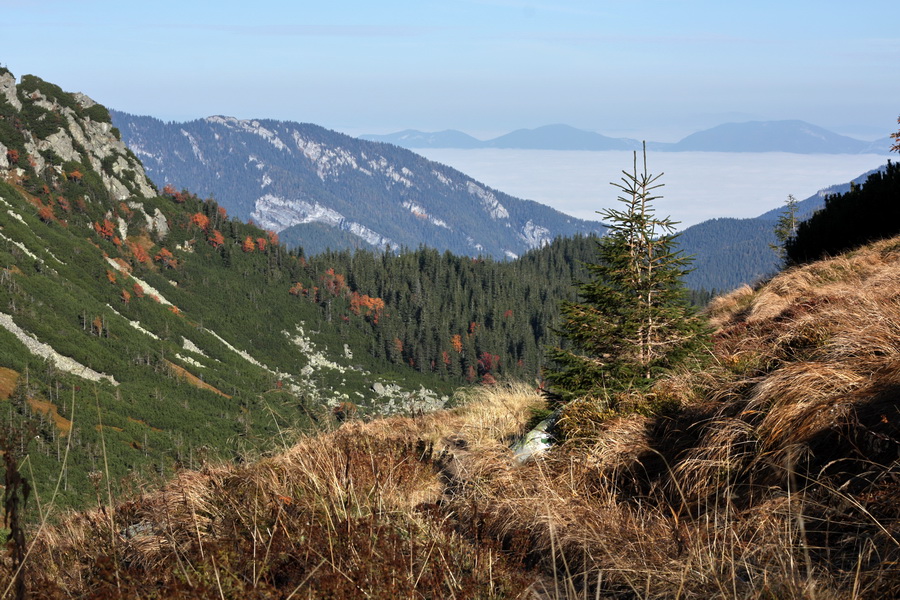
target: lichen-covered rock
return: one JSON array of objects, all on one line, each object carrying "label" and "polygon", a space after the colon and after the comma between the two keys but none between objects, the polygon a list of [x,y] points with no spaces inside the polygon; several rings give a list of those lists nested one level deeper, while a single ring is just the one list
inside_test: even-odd
[{"label": "lichen-covered rock", "polygon": [[[39,90],[32,90],[20,96],[15,77],[7,72],[0,75],[0,96],[17,111],[22,112],[24,103],[30,103],[45,111],[64,117],[66,124],[51,132],[38,136],[27,130],[23,131],[24,141],[23,145],[35,172],[40,174],[50,167],[60,173],[61,165],[48,163],[45,157],[49,151],[64,162],[73,161],[88,166],[98,174],[112,199],[123,200],[130,198],[151,198],[158,194],[146,175],[143,166],[128,150],[117,134],[111,123],[104,121],[97,121],[73,109],[72,98],[81,109],[90,109],[98,104],[82,93],[71,94],[71,99],[58,100],[47,96]],[[4,149],[0,163],[0,169],[11,168]]]},{"label": "lichen-covered rock", "polygon": [[22,106],[21,102],[18,98],[16,92],[16,82],[15,77],[9,72],[0,74],[0,96],[2,96],[17,110],[21,110]]}]

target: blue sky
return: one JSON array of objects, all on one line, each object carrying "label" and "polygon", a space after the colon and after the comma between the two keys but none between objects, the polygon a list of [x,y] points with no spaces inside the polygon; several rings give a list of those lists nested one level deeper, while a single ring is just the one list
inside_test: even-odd
[{"label": "blue sky", "polygon": [[840,1],[758,0],[754,2],[633,0],[471,0],[291,1],[259,0],[235,2],[64,0],[0,0],[0,62],[18,76],[31,72],[70,91],[80,91],[113,108],[173,121],[220,114],[245,118],[273,118],[311,122],[352,134],[389,132],[409,128],[433,131],[453,128],[485,138],[519,128],[561,123],[609,134],[672,142],[696,130],[730,121],[800,119],[861,139],[877,139],[895,131],[900,107],[900,39],[896,32],[900,6],[896,0]]}]

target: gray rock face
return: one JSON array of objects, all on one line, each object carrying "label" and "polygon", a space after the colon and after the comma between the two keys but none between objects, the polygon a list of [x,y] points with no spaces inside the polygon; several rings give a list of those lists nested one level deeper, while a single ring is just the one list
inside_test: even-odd
[{"label": "gray rock face", "polygon": [[[35,164],[36,171],[40,173],[49,168],[55,168],[59,173],[60,165],[48,165],[41,153],[50,150],[64,161],[77,161],[89,166],[99,174],[112,199],[125,200],[129,198],[149,198],[158,195],[146,175],[143,166],[128,151],[125,145],[117,136],[111,123],[94,121],[89,118],[80,117],[72,108],[62,105],[54,99],[45,97],[39,90],[29,93],[25,101],[64,116],[68,127],[61,128],[43,139],[38,139],[26,132],[25,149]],[[24,105],[17,93],[16,80],[11,73],[0,74],[0,95],[19,112]],[[83,94],[77,93],[72,95],[81,107],[89,109],[97,103]],[[0,169],[9,169],[5,148],[0,161]]]},{"label": "gray rock face", "polygon": [[21,110],[22,105],[16,94],[16,86],[15,77],[10,73],[7,73],[0,75],[0,94],[17,110]]}]

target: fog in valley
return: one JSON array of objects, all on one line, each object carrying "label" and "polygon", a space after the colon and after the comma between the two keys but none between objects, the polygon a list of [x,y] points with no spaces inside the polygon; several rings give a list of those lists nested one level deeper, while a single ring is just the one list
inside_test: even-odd
[{"label": "fog in valley", "polygon": [[[648,152],[648,169],[653,174],[664,172],[661,182],[666,185],[658,191],[663,197],[655,203],[658,216],[671,216],[683,228],[709,219],[723,217],[754,217],[783,204],[790,193],[800,201],[831,185],[845,183],[870,170],[885,164],[890,156],[869,154],[851,155],[817,155],[782,153]],[[609,183],[621,180],[623,170],[632,171],[634,154],[624,151],[579,151],[492,149],[418,149],[414,150],[430,159],[453,167],[494,188],[514,196],[537,201],[579,218],[599,220],[595,211],[614,206],[618,190]]]}]

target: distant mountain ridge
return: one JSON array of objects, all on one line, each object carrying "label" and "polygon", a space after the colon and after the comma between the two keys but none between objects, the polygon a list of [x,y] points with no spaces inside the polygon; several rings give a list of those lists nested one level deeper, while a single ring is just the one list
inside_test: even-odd
[{"label": "distant mountain ridge", "polygon": [[[346,240],[357,240],[358,247],[380,249],[418,246],[425,241],[431,247],[464,255],[514,258],[550,242],[555,237],[604,232],[602,223],[577,219],[536,202],[519,199],[491,188],[450,167],[435,163],[398,146],[361,140],[311,124],[266,120],[246,120],[217,116],[185,123],[166,123],[157,119],[110,111],[124,141],[143,162],[148,175],[159,185],[186,187],[202,196],[212,196],[231,213],[279,233],[286,243],[302,243],[307,253],[348,245]],[[318,244],[310,247],[307,235],[311,224],[330,227],[334,235],[328,237],[321,226],[316,229]]]},{"label": "distant mountain ridge", "polygon": [[[776,273],[781,267],[780,256],[769,247],[777,242],[774,232],[775,225],[784,208],[780,207],[766,212],[754,218],[721,218],[708,220],[686,228],[680,235],[680,247],[686,254],[694,256],[693,270],[685,278],[686,285],[691,289],[717,290],[721,292],[731,290],[743,284],[752,284]],[[797,202],[796,208],[798,220],[806,220],[817,210],[823,207],[827,197],[848,192],[853,184],[860,185],[866,181],[870,174],[886,168],[882,166],[862,174],[850,182],[828,186],[809,197]]]},{"label": "distant mountain ridge", "polygon": [[[461,254],[512,258],[546,243],[552,237],[603,231],[602,224],[578,221],[533,202],[519,200],[490,189],[458,172],[390,144],[360,141],[314,125],[266,121],[242,121],[220,117],[180,124],[112,112],[113,120],[132,149],[141,158],[150,177],[214,197],[232,213],[278,232],[289,245],[301,245],[309,255],[328,249],[426,246]],[[768,247],[775,242],[773,231],[780,207],[751,219],[723,218],[706,221],[685,229],[680,237],[683,251],[696,256],[695,270],[685,278],[690,289],[726,290],[767,277],[779,268],[779,256]],[[570,135],[570,143],[580,139],[584,147],[610,140],[565,126],[552,126],[499,137],[495,147],[527,142],[537,147],[542,139],[558,135]],[[705,136],[685,138],[684,150],[730,138],[746,138],[748,145],[758,143],[759,136],[743,135],[743,126],[710,129]],[[850,182],[825,188],[798,203],[799,217],[806,218],[823,205],[825,196],[849,190]],[[784,122],[785,130],[821,140],[847,142],[801,122]],[[456,133],[420,134],[410,130],[403,134],[409,143],[429,142],[427,135],[451,140]],[[766,124],[750,123],[746,129],[764,131],[773,129]],[[454,233],[468,230],[464,238]],[[860,184],[868,173],[854,180]]]},{"label": "distant mountain ridge", "polygon": [[[647,146],[650,150],[671,152],[690,151],[729,152],[784,152],[806,154],[843,154],[886,153],[891,144],[889,137],[873,141],[864,141],[841,135],[800,120],[756,121],[724,124],[692,134],[675,143],[656,142],[648,141]],[[564,125],[549,125],[533,129],[520,129],[492,139],[480,140],[459,131],[449,130],[437,133],[429,133],[411,130],[382,135],[362,135],[360,139],[389,143],[411,149],[434,148],[502,148],[556,150],[631,150],[640,148],[640,142],[627,138],[614,138]]]}]

